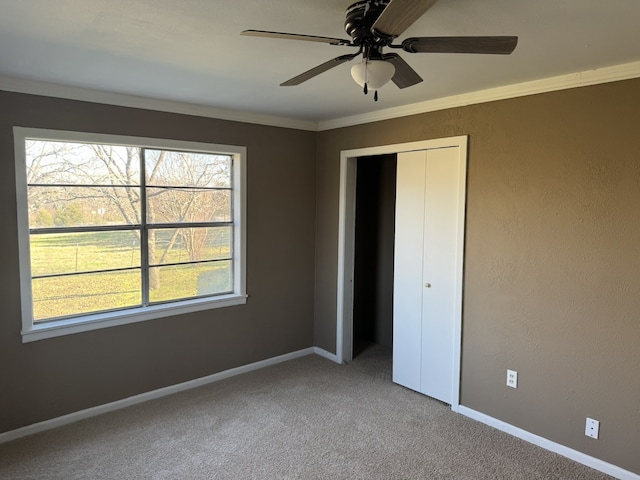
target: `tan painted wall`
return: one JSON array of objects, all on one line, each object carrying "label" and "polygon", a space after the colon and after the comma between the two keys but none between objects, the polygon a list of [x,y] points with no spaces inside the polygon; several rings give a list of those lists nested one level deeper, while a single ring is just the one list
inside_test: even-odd
[{"label": "tan painted wall", "polygon": [[[640,287],[640,213],[640,79],[455,109],[320,133],[314,133],[0,92],[0,158],[5,172],[0,178],[0,216],[6,225],[1,240],[3,287],[0,291],[0,432],[312,345],[335,352],[339,150],[467,134],[470,138],[464,308],[462,404],[547,438],[640,474]],[[24,344],[20,341],[20,325],[12,125],[182,139],[248,146],[248,290],[251,296],[247,305],[158,320]],[[587,414],[601,421],[601,440],[594,441],[582,435]],[[520,371],[517,391],[504,386],[506,367]],[[315,295],[313,290],[315,230]]]},{"label": "tan painted wall", "polygon": [[[313,334],[313,289],[315,213],[314,173],[316,133],[56,99],[0,92],[0,210],[4,233],[0,237],[0,306],[0,433],[90,407],[312,346]],[[247,235],[247,288],[249,299],[246,305],[189,314],[22,344],[21,337],[14,164],[12,126],[20,126],[166,138],[247,146],[248,218]]]},{"label": "tan painted wall", "polygon": [[[341,150],[469,134],[469,149],[464,296],[461,404],[546,438],[640,474],[640,107],[640,80],[632,80],[460,108],[323,132],[318,135],[315,327],[315,345],[335,353],[339,161]],[[583,436],[586,415],[601,421],[600,440]],[[507,367],[519,372],[519,387],[516,391],[505,386]]]}]

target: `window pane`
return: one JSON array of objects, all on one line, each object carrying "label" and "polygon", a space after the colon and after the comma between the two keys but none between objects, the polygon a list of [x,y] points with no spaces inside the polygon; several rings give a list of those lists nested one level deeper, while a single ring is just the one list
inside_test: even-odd
[{"label": "window pane", "polygon": [[153,287],[155,277],[157,281],[154,288],[150,289],[150,302],[158,302],[176,300],[208,295],[228,293],[233,292],[233,272],[230,261],[220,261],[203,264],[194,264],[174,266],[156,267],[150,268],[151,283]]},{"label": "window pane", "polygon": [[128,225],[140,223],[140,210],[139,187],[40,187],[29,186],[28,190],[29,202],[29,220],[30,228],[69,227],[100,225]]},{"label": "window pane", "polygon": [[[16,141],[24,144],[26,157],[16,159],[17,168],[26,168],[27,205],[18,205],[22,241],[28,239],[28,255],[21,256],[21,282],[30,283],[31,293],[25,288],[25,300],[32,300],[33,320],[36,324],[71,317],[80,322],[85,315],[140,307],[151,316],[162,315],[162,309],[147,309],[148,305],[233,293],[235,269],[245,265],[235,257],[234,238],[242,210],[235,202],[241,192],[237,190],[243,183],[243,148],[161,140],[152,148],[145,147],[154,140],[104,135],[61,133],[62,137],[76,140],[47,140],[56,133],[35,129],[16,129]],[[190,301],[178,307],[190,309]],[[20,194],[17,201],[25,201]]]},{"label": "window pane", "polygon": [[82,274],[69,276],[37,279],[32,280],[33,296],[34,322],[39,322],[56,317],[92,313],[141,305],[141,276],[138,268],[130,271],[105,273]]},{"label": "window pane", "polygon": [[140,247],[138,233],[133,231],[117,231],[113,232],[101,232],[30,235],[30,245],[32,272],[32,276],[37,276],[136,267],[140,267]]},{"label": "window pane", "polygon": [[228,259],[232,257],[232,227],[198,227],[197,228],[163,229],[149,229],[149,264],[153,266],[189,262]]},{"label": "window pane", "polygon": [[213,222],[230,222],[232,218],[231,211],[231,192],[227,190],[212,190],[165,188],[147,188],[148,201],[147,222],[152,223]]},{"label": "window pane", "polygon": [[145,149],[145,159],[146,183],[151,186],[171,186],[219,188],[231,188],[232,157],[228,155],[220,155],[200,153]]},{"label": "window pane", "polygon": [[25,140],[26,152],[27,184],[77,184],[124,185],[140,185],[140,148],[123,146],[35,140]]}]

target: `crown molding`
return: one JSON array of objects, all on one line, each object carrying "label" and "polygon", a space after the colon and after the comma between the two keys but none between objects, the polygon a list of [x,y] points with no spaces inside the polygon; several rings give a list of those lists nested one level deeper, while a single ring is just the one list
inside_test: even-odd
[{"label": "crown molding", "polygon": [[317,131],[318,123],[314,121],[307,121],[298,119],[223,109],[208,106],[143,97],[51,83],[0,76],[0,90],[74,100],[127,107],[139,108],[165,112],[182,114],[262,125],[313,131]]},{"label": "crown molding", "polygon": [[358,115],[345,117],[318,122],[318,131],[334,129],[429,112],[452,108],[555,91],[636,78],[640,77],[640,62],[630,63],[532,81],[457,95],[427,101]]},{"label": "crown molding", "polygon": [[0,90],[120,106],[138,108],[255,124],[311,131],[323,131],[458,107],[574,88],[636,78],[640,77],[640,61],[547,78],[457,95],[356,115],[321,121],[312,121],[247,112],[223,109],[201,105],[149,98],[37,81],[0,76]]}]

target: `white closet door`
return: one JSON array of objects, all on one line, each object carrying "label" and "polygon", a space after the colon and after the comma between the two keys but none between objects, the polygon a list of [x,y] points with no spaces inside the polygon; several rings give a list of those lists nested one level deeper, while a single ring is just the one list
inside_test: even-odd
[{"label": "white closet door", "polygon": [[426,167],[426,150],[397,154],[397,177],[394,261],[393,350],[393,364],[392,371],[393,381],[416,391],[420,391],[421,375],[422,284],[422,257],[424,240],[422,228],[425,196],[424,186]]},{"label": "white closet door", "polygon": [[396,209],[396,239],[394,279],[394,354],[393,377],[395,382],[447,403],[452,403],[454,378],[457,363],[454,355],[457,338],[456,323],[460,310],[459,249],[461,223],[460,190],[464,184],[461,180],[460,152],[458,148],[443,148],[424,151],[399,154]]},{"label": "white closet door", "polygon": [[457,288],[457,260],[459,177],[458,149],[451,149],[428,150],[425,186],[424,243],[423,262],[423,281],[431,286],[423,290],[422,319],[423,323],[422,336],[421,392],[445,402],[451,403],[454,368],[454,352]]}]

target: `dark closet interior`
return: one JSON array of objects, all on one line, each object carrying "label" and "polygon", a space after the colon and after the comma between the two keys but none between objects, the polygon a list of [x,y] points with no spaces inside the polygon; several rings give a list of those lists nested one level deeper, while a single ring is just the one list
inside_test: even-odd
[{"label": "dark closet interior", "polygon": [[355,241],[353,334],[353,354],[354,358],[368,345],[372,343],[392,347],[393,315],[393,270],[395,218],[396,173],[397,159],[395,154],[357,158]]}]

